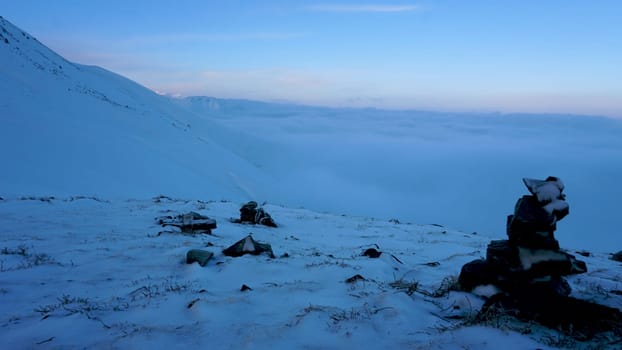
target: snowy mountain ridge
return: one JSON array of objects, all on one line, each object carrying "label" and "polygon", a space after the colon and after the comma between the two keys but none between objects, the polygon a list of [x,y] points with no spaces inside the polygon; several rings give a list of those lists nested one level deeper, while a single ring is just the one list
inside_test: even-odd
[{"label": "snowy mountain ridge", "polygon": [[[134,82],[98,67],[89,67],[68,62],[7,21],[3,18],[0,22],[4,40],[0,48],[0,72],[3,95],[0,111],[3,126],[0,132],[3,159],[9,166],[0,176],[5,191],[11,193],[100,194],[116,196],[152,195],[161,191],[230,198],[247,198],[253,185],[247,183],[246,178],[261,179],[259,171],[246,160],[226,149],[212,138],[241,138],[237,133],[208,120],[201,119],[192,113]],[[196,184],[191,191],[188,183]]]}]

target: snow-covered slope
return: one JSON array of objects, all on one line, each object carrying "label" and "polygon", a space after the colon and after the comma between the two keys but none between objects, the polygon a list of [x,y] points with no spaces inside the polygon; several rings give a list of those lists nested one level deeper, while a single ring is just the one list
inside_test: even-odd
[{"label": "snow-covered slope", "polygon": [[0,175],[0,191],[5,194],[46,193],[94,194],[123,197],[152,196],[158,193],[184,194],[195,197],[224,198],[254,197],[253,189],[262,181],[262,174],[246,160],[218,143],[218,139],[236,140],[239,145],[245,142],[237,133],[208,120],[199,118],[165,98],[127,79],[100,68],[79,65],[67,61],[6,20],[0,18],[0,126],[0,157],[2,164]]}]

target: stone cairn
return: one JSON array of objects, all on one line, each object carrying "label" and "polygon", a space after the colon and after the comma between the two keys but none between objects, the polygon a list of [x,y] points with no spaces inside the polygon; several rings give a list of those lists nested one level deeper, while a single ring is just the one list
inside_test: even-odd
[{"label": "stone cairn", "polygon": [[258,206],[257,202],[253,201],[244,204],[240,209],[240,219],[230,219],[234,223],[244,223],[256,225],[262,225],[270,227],[277,227],[277,225],[271,216],[262,208]]},{"label": "stone cairn", "polygon": [[556,223],[564,218],[570,212],[563,193],[564,186],[561,179],[549,176],[546,180],[522,179],[531,194],[521,197],[515,205],[514,214],[507,217],[507,230],[508,240],[492,240],[487,248],[486,258],[473,261],[463,266],[459,279],[462,288],[474,292],[476,288],[485,286],[494,288],[481,288],[489,296],[499,293],[517,297],[536,297],[540,300],[558,296],[567,297],[572,289],[562,276],[587,272],[586,264],[578,260],[572,255],[560,250],[559,244],[554,235]]}]

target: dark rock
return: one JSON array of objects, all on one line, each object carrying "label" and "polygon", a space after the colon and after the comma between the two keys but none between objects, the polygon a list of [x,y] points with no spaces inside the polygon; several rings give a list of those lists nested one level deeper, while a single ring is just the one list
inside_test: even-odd
[{"label": "dark rock", "polygon": [[543,278],[528,281],[524,281],[520,283],[515,283],[512,288],[506,290],[512,295],[527,295],[538,296],[539,298],[563,296],[564,297],[569,296],[571,292],[571,288],[567,281],[563,277],[557,276],[548,276]]},{"label": "dark rock", "polygon": [[242,206],[240,209],[240,218],[241,222],[251,223],[255,223],[256,209],[258,206],[257,202],[253,201],[250,201]]},{"label": "dark rock", "polygon": [[552,293],[557,295],[566,297],[570,295],[572,291],[572,289],[569,284],[564,278],[560,277],[552,277],[547,286]]},{"label": "dark rock", "polygon": [[401,264],[403,264],[403,263],[400,259],[395,256],[396,255],[391,254],[391,257],[396,261]]},{"label": "dark rock", "polygon": [[259,208],[257,211],[255,219],[255,223],[270,227],[275,227],[276,229],[277,225],[272,218],[263,208]]},{"label": "dark rock", "polygon": [[460,273],[458,282],[463,290],[470,291],[477,286],[482,285],[494,284],[497,280],[497,275],[490,266],[485,259],[478,259],[465,264],[462,268]]},{"label": "dark rock", "polygon": [[429,263],[424,263],[423,265],[431,267],[436,267],[440,266],[440,263],[438,262],[427,262]]},{"label": "dark rock", "polygon": [[622,262],[622,251],[620,251],[611,255],[610,259],[615,261]]},{"label": "dark rock", "polygon": [[509,225],[510,229],[508,233],[517,234],[521,234],[525,232],[553,232],[556,228],[556,217],[548,212],[540,206],[534,196],[524,196],[518,200],[515,206],[514,214]]},{"label": "dark rock", "polygon": [[167,222],[175,220],[173,216],[161,216],[161,217],[154,218],[158,224],[158,225],[162,225],[166,222]]},{"label": "dark rock", "polygon": [[[586,266],[584,262],[576,260],[574,256],[564,252],[555,252],[540,250],[519,249],[513,246],[506,240],[499,240],[490,242],[487,251],[487,259],[473,261],[463,266],[459,279],[461,286],[468,291],[479,285],[493,284],[504,291],[511,293],[520,293],[523,285],[532,287],[535,282],[544,278],[546,281],[558,279],[562,276],[586,272]],[[562,285],[565,281],[556,284]]]},{"label": "dark rock", "polygon": [[191,302],[190,301],[186,307],[189,309],[191,309],[194,305],[195,304],[202,299],[198,298],[195,298],[197,299],[193,299]]},{"label": "dark rock", "polygon": [[531,278],[535,278],[547,276],[562,276],[582,273],[587,272],[587,267],[584,262],[576,259],[573,255],[563,252],[555,252],[543,250],[520,249],[520,256],[523,263],[523,268],[527,277]]},{"label": "dark rock", "polygon": [[164,227],[167,226],[171,226],[178,227],[182,233],[194,234],[197,233],[203,233],[210,234],[212,230],[217,228],[217,224],[215,220],[209,218],[195,212],[189,212],[189,213],[178,215],[174,217],[170,216],[165,216],[156,218],[156,222]]},{"label": "dark rock", "polygon": [[257,255],[264,253],[266,253],[272,258],[276,258],[273,252],[270,244],[260,243],[254,240],[251,235],[248,235],[223,251],[223,255],[234,257],[239,257],[246,254]]},{"label": "dark rock", "polygon": [[507,240],[493,240],[487,245],[486,259],[489,265],[495,270],[508,270],[519,266],[519,260],[518,249]]},{"label": "dark rock", "polygon": [[374,248],[368,248],[361,254],[364,256],[366,256],[370,258],[378,258],[383,253]]},{"label": "dark rock", "polygon": [[366,279],[362,276],[359,274],[357,274],[345,280],[346,283],[353,283],[359,281],[366,281]]},{"label": "dark rock", "polygon": [[197,299],[193,299],[189,304],[188,302],[187,308],[189,309],[193,307],[199,300],[200,302],[200,298],[195,298]]},{"label": "dark rock", "polygon": [[559,250],[559,244],[554,235],[554,228],[549,230],[541,231],[532,231],[521,223],[514,220],[514,215],[509,215],[507,218],[507,234],[512,244],[515,245],[529,248],[540,249],[547,249],[557,251]]},{"label": "dark rock", "polygon": [[202,267],[206,266],[207,262],[213,257],[213,253],[208,251],[202,250],[194,249],[189,251],[188,250],[186,257],[186,262],[187,264],[191,264],[195,262],[198,262]]},{"label": "dark rock", "polygon": [[588,340],[600,333],[609,332],[618,338],[622,336],[622,313],[617,309],[581,300],[575,298],[543,293],[537,289],[509,295],[505,294],[498,294],[488,300],[484,305],[478,317],[485,319],[507,315],[529,321],[535,321],[547,327],[561,331],[580,340]]},{"label": "dark rock", "polygon": [[578,260],[572,255],[566,253],[569,257],[572,265],[571,270],[571,274],[579,274],[584,273],[588,271],[587,266],[587,265],[584,261]]},{"label": "dark rock", "polygon": [[250,201],[242,206],[240,209],[240,220],[236,220],[233,222],[240,223],[259,224],[264,225],[270,227],[277,227],[277,225],[270,215],[262,208],[258,208],[258,204],[254,201]]},{"label": "dark rock", "polygon": [[253,291],[251,290],[253,289],[245,284],[243,284],[240,289],[240,291],[244,292],[247,291]]},{"label": "dark rock", "polygon": [[592,254],[588,251],[582,250],[580,251],[576,251],[576,253],[582,256],[586,257],[590,257],[591,255]]}]

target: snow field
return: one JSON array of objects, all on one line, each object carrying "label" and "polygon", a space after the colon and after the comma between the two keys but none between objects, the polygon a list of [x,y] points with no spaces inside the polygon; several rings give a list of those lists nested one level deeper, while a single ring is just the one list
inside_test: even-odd
[{"label": "snow field", "polygon": [[[102,347],[129,348],[150,346],[161,348],[208,344],[216,348],[312,348],[333,349],[356,346],[363,348],[453,348],[460,346],[483,348],[511,340],[514,348],[539,347],[548,331],[534,326],[535,331],[528,338],[509,330],[463,325],[461,320],[475,314],[484,300],[468,293],[454,292],[436,298],[429,296],[442,286],[444,279],[457,276],[461,265],[484,254],[488,238],[436,226],[391,222],[369,218],[334,215],[270,205],[264,206],[278,222],[279,228],[234,224],[227,220],[237,215],[238,203],[217,201],[155,200],[100,201],[67,197],[46,201],[10,198],[0,202],[1,248],[3,312],[0,321],[2,337],[9,348],[30,348],[39,343],[41,348]],[[595,271],[569,279],[577,295],[620,308],[620,298],[604,298],[611,294],[601,292],[620,287],[621,276],[615,272],[617,267],[603,255],[585,259]],[[219,226],[212,235],[187,235],[163,231],[153,220],[157,216],[183,213],[192,209],[217,220]],[[225,257],[220,251],[249,233],[257,240],[272,244],[276,259],[262,256]],[[206,267],[185,263],[185,252],[196,248],[210,250],[216,254]],[[376,243],[383,253],[377,260],[361,256],[362,251]],[[345,280],[359,273],[365,280],[347,284]],[[242,284],[250,286],[252,291],[240,292]],[[416,289],[408,290],[416,282]]]}]

